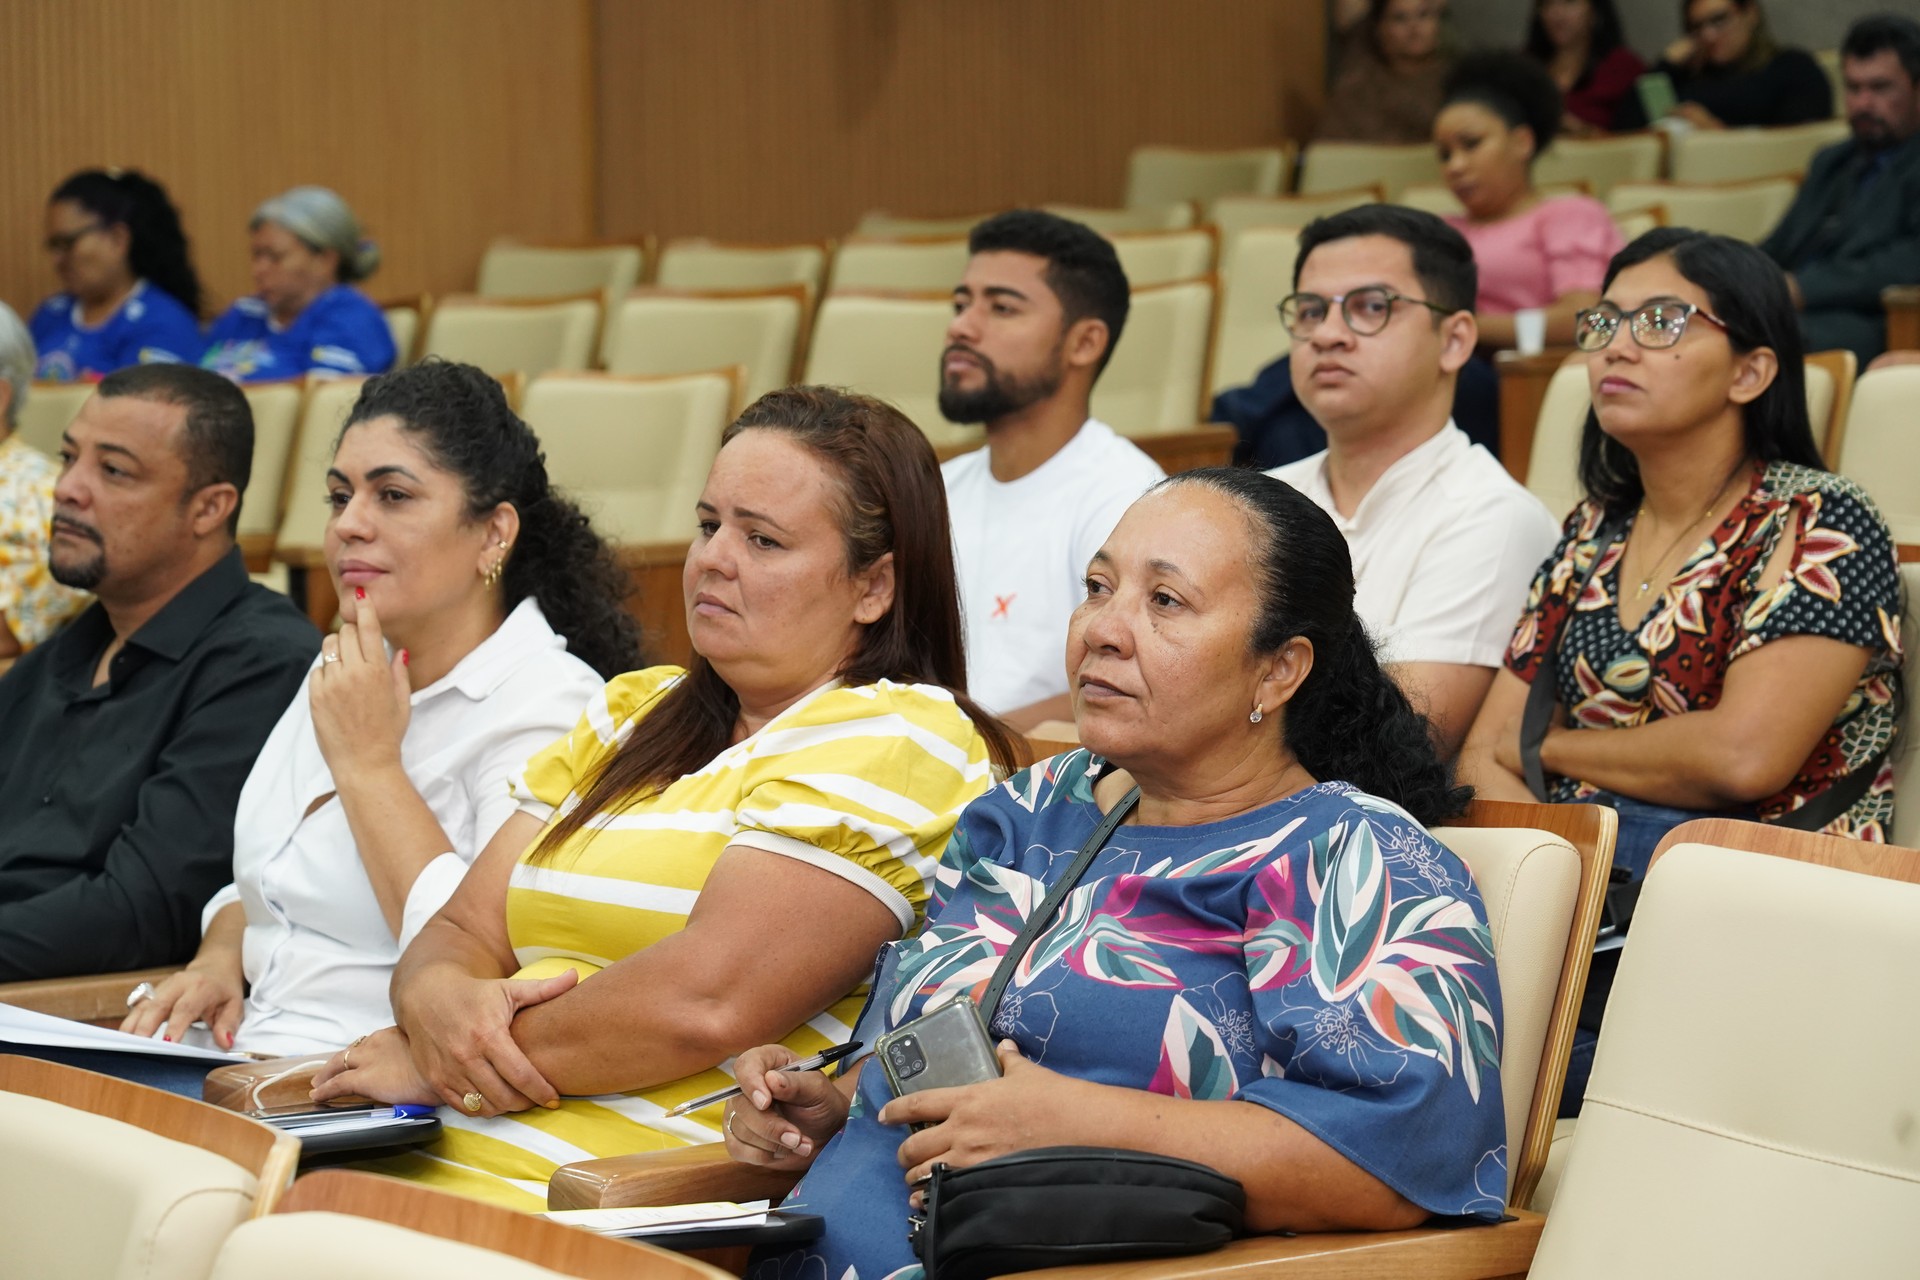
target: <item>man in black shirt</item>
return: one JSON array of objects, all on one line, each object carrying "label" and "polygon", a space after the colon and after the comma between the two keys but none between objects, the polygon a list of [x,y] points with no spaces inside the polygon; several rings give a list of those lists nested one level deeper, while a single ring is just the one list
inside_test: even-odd
[{"label": "man in black shirt", "polygon": [[1841,49],[1846,111],[1853,137],[1817,153],[1794,202],[1760,248],[1787,272],[1808,350],[1853,349],[1863,366],[1886,348],[1885,315],[1879,294],[1887,285],[1920,283],[1920,23],[1890,13],[1861,19],[1849,31]]},{"label": "man in black shirt", "polygon": [[199,942],[201,908],[231,877],[233,822],[239,791],[271,728],[298,690],[320,644],[316,630],[287,599],[250,583],[234,536],[254,445],[250,408],[238,388],[215,374],[181,365],[151,364],[125,369],[106,378],[64,435],[48,559],[58,581],[95,592],[98,599],[59,636],[31,651],[0,679],[0,981],[112,972],[188,960]]}]

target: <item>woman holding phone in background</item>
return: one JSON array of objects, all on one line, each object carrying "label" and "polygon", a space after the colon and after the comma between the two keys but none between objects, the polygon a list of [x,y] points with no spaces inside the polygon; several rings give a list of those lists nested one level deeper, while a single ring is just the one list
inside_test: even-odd
[{"label": "woman holding phone in background", "polygon": [[[1679,0],[1684,36],[1670,44],[1652,71],[1670,78],[1678,103],[1670,115],[1695,128],[1712,129],[1801,124],[1827,119],[1833,115],[1832,84],[1815,59],[1803,49],[1779,46],[1773,38],[1761,0]],[[1637,92],[1623,98],[1615,127],[1636,130],[1651,124]]]}]

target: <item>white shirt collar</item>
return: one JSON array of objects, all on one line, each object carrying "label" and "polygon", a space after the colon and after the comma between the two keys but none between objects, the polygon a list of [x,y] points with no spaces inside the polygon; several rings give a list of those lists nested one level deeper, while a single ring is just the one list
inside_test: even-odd
[{"label": "white shirt collar", "polygon": [[452,670],[433,684],[412,694],[410,704],[416,706],[450,689],[456,689],[474,701],[486,699],[533,654],[545,648],[565,648],[565,641],[549,625],[537,601],[531,595],[521,601],[494,632],[460,660]]},{"label": "white shirt collar", "polygon": [[1326,510],[1345,535],[1367,526],[1370,517],[1400,508],[1473,447],[1470,439],[1450,418],[1442,429],[1391,464],[1377,479],[1350,517],[1342,516],[1335,507],[1327,477],[1328,454],[1323,456],[1312,477],[1313,492],[1309,495]]}]

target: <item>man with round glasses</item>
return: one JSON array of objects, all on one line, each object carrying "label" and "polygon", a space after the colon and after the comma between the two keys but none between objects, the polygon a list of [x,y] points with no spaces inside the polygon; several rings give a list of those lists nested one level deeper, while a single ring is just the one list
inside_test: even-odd
[{"label": "man with round glasses", "polygon": [[1292,293],[1279,304],[1280,318],[1291,335],[1293,389],[1328,436],[1327,450],[1269,472],[1304,492],[1331,515],[1351,544],[1356,582],[1356,606],[1400,684],[1433,721],[1445,752],[1455,752],[1491,683],[1536,568],[1557,541],[1556,518],[1452,421],[1456,379],[1475,350],[1477,270],[1466,239],[1434,215],[1396,206],[1366,204],[1314,222],[1302,234]]}]

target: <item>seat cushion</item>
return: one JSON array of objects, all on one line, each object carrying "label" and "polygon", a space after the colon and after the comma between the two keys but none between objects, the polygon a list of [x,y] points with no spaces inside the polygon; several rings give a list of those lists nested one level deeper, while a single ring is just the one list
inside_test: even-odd
[{"label": "seat cushion", "polygon": [[[326,1212],[281,1213],[243,1225],[229,1237],[211,1274],[216,1280],[426,1280],[430,1277],[459,1277],[463,1280],[564,1280],[564,1274],[491,1251],[369,1219]],[[635,1250],[636,1268],[646,1259]]]},{"label": "seat cushion", "polygon": [[251,1213],[258,1185],[253,1174],[221,1156],[109,1118],[31,1096],[0,1092],[0,1245],[0,1273],[25,1277],[59,1277],[63,1280],[204,1280],[224,1238]]}]

